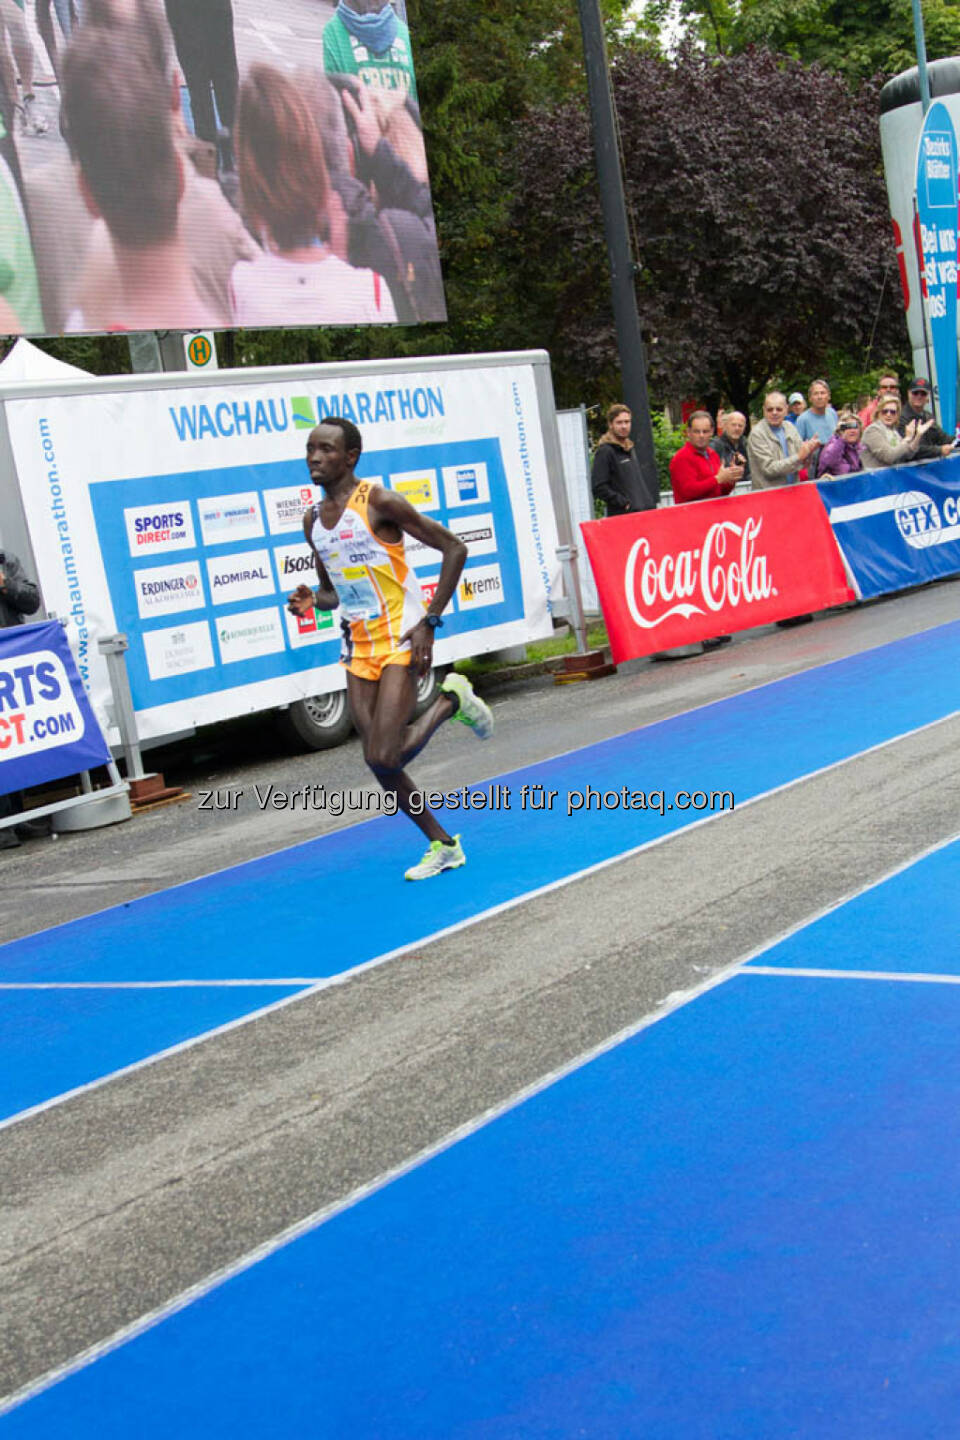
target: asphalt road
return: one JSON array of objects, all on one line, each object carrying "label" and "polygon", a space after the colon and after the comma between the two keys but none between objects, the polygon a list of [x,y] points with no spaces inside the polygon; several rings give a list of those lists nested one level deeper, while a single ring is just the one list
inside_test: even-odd
[{"label": "asphalt road", "polygon": [[[624,1027],[656,1013],[739,959],[958,831],[960,719],[952,719],[660,843],[650,850],[0,1131],[0,1396],[61,1363],[320,1208],[331,1206]],[[167,778],[187,779],[195,799],[94,834],[33,843],[0,859],[0,922],[9,937],[297,842],[323,829],[316,816],[261,812],[256,806],[209,814],[197,810],[198,789],[323,782],[329,790],[358,785],[363,770],[357,744],[320,756],[285,756],[262,724],[236,727],[229,755],[207,743],[169,757]],[[834,613],[800,629],[753,631],[719,652],[672,664],[638,661],[598,684],[557,688],[544,678],[499,688],[490,696],[499,725],[493,741],[481,747],[457,726],[444,727],[414,769],[422,784],[446,787],[484,778],[954,619],[960,590],[950,582],[879,604]],[[717,733],[717,785],[723,787],[724,735]]]}]

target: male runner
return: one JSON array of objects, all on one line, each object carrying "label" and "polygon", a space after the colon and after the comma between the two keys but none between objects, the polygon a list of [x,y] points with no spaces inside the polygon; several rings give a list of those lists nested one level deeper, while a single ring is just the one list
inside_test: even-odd
[{"label": "male runner", "polygon": [[[410,798],[416,789],[403,767],[420,752],[439,725],[451,717],[467,724],[481,740],[491,736],[494,720],[488,706],[474,694],[467,678],[451,672],[435,701],[419,718],[412,720],[417,678],[431,667],[435,630],[443,624],[441,614],[452,596],[468,552],[464,543],[449,530],[422,514],[398,493],[355,477],[354,469],[363,448],[359,429],[346,419],[332,416],[310,431],[305,454],[312,481],[323,487],[324,499],[304,513],[304,533],[314,553],[319,583],[316,593],[301,584],[290,597],[289,610],[297,615],[340,607],[343,642],[341,660],[347,671],[347,693],[353,720],[363,742],[365,760],[385,792],[395,794],[400,808],[419,826],[431,843],[421,862],[405,872],[408,880],[425,879],[466,863],[459,836],[451,837],[430,810],[412,814]],[[425,612],[419,581],[405,557],[405,533],[442,552],[442,565],[434,596]]]}]

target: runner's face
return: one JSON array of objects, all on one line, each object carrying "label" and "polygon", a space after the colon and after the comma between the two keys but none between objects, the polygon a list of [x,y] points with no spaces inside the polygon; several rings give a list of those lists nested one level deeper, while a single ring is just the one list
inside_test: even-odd
[{"label": "runner's face", "polygon": [[349,467],[343,431],[337,426],[322,424],[311,430],[306,447],[306,461],[313,483],[327,487],[333,485],[347,473]]}]

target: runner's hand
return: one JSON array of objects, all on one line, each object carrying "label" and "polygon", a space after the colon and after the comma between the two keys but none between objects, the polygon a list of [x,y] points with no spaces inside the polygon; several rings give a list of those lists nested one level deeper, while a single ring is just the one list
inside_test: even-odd
[{"label": "runner's hand", "polygon": [[434,630],[424,620],[420,620],[399,639],[401,648],[409,640],[411,651],[411,667],[417,676],[424,676],[431,669],[434,639]]},{"label": "runner's hand", "polygon": [[288,609],[294,616],[302,616],[307,614],[314,608],[315,600],[314,592],[305,584],[301,584],[289,597]]}]

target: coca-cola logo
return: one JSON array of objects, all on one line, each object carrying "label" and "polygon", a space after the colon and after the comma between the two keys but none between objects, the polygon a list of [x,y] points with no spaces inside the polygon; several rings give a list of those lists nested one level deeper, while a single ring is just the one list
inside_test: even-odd
[{"label": "coca-cola logo", "polygon": [[765,555],[756,553],[756,542],[762,528],[762,519],[750,516],[742,526],[731,520],[714,523],[707,531],[701,547],[655,557],[646,535],[634,541],[625,566],[625,593],[630,614],[639,628],[652,629],[673,615],[689,617],[738,607],[769,598],[775,591]]}]

